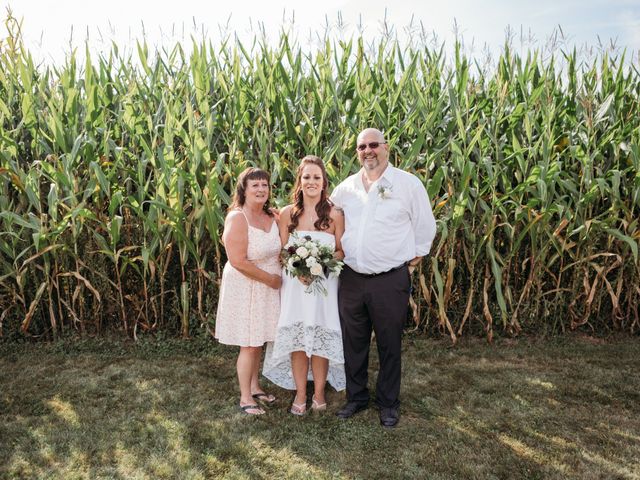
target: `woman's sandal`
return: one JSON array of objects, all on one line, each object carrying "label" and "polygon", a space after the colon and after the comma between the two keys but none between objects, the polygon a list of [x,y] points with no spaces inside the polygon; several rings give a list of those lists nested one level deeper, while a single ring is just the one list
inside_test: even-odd
[{"label": "woman's sandal", "polygon": [[306,402],[300,404],[292,403],[292,404],[289,410],[290,413],[297,416],[303,416],[306,414],[307,408]]},{"label": "woman's sandal", "polygon": [[[248,415],[255,416],[264,414],[265,412],[261,407],[256,404],[250,404],[246,405],[239,405],[239,409],[243,414]],[[255,410],[255,412],[251,412],[250,410]]]},{"label": "woman's sandal", "polygon": [[319,412],[326,411],[327,407],[327,403],[326,402],[321,404],[316,400],[314,395],[314,397],[312,397],[312,404],[311,409],[315,412]]},{"label": "woman's sandal", "polygon": [[252,397],[256,400],[264,404],[270,405],[274,403],[276,401],[276,397],[274,395],[265,393],[266,392],[260,392],[252,394]]}]

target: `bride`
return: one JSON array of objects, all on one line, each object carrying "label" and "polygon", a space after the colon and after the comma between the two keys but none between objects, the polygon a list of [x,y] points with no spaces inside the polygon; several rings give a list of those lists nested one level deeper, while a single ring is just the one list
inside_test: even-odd
[{"label": "bride", "polygon": [[[326,409],[325,388],[327,381],[338,391],[345,389],[344,357],[337,301],[338,278],[331,275],[323,280],[327,295],[305,292],[307,279],[291,278],[284,274],[281,295],[281,310],[274,343],[267,346],[263,374],[274,383],[284,388],[297,391],[289,412],[295,415],[305,415],[307,408],[306,384],[308,379],[314,379],[314,393],[311,406],[312,410],[319,411]],[[344,216],[329,201],[327,192],[328,182],[325,168],[321,158],[309,155],[303,158],[298,168],[292,197],[293,203],[283,208],[280,213],[280,237],[283,245],[287,245],[294,234],[311,236],[314,240],[335,248],[334,256],[340,259],[344,257],[340,243],[344,228]]]}]

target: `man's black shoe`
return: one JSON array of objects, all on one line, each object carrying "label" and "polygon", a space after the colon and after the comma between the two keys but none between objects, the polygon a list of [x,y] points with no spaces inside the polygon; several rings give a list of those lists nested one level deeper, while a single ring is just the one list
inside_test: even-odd
[{"label": "man's black shoe", "polygon": [[367,408],[367,404],[360,403],[356,402],[347,402],[336,414],[337,418],[345,419],[349,418],[355,414]]},{"label": "man's black shoe", "polygon": [[397,408],[380,408],[379,412],[379,416],[381,425],[385,427],[392,428],[396,426],[399,420],[399,413]]}]

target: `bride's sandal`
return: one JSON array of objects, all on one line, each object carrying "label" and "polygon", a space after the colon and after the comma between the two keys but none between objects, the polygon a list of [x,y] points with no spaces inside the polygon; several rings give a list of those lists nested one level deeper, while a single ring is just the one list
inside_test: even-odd
[{"label": "bride's sandal", "polygon": [[303,416],[306,414],[307,408],[306,402],[298,404],[296,404],[294,399],[294,401],[289,410],[290,413],[297,416]]},{"label": "bride's sandal", "polygon": [[312,405],[311,407],[312,411],[317,412],[321,412],[326,411],[327,407],[327,403],[320,403],[316,400],[314,395],[314,397],[312,397]]}]

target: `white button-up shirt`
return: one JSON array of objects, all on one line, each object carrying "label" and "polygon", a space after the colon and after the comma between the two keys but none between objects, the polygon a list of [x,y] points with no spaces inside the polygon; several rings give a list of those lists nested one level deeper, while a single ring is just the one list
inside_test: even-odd
[{"label": "white button-up shirt", "polygon": [[343,209],[345,216],[345,231],[341,240],[345,256],[344,262],[356,272],[368,274],[385,272],[415,258],[429,253],[436,231],[436,224],[425,187],[416,176],[394,167],[389,164],[379,179],[370,186],[369,193],[365,189],[362,178],[363,173],[362,169],[339,184],[333,192],[331,198],[335,205]]}]

